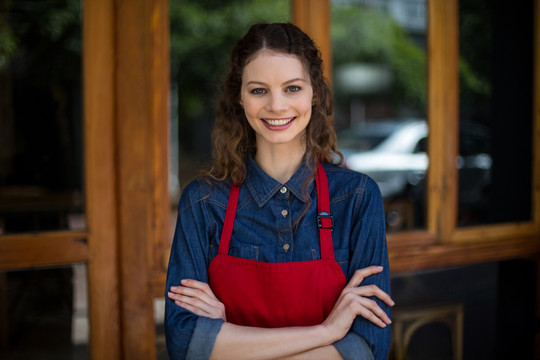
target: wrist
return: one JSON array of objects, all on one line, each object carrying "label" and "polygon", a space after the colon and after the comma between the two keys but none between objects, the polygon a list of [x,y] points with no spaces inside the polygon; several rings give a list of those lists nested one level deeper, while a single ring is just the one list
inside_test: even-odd
[{"label": "wrist", "polygon": [[323,324],[318,325],[316,326],[316,330],[318,335],[321,340],[323,346],[328,345],[330,345],[339,340],[340,340],[340,338],[330,327],[323,323]]}]

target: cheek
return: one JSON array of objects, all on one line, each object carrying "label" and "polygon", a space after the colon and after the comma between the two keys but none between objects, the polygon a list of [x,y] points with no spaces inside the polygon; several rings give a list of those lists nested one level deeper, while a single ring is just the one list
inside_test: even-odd
[{"label": "cheek", "polygon": [[310,116],[312,111],[313,107],[312,99],[310,98],[304,101],[302,105],[302,109],[305,114]]},{"label": "cheek", "polygon": [[244,103],[244,112],[246,116],[248,119],[253,117],[257,115],[257,111],[256,108],[253,103],[248,101],[247,103]]}]

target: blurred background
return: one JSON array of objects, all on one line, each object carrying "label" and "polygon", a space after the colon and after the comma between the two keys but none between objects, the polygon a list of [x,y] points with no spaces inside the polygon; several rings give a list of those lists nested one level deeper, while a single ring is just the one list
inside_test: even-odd
[{"label": "blurred background", "polygon": [[0,358],[9,359],[167,358],[163,334],[164,279],[180,191],[210,159],[210,137],[216,102],[228,64],[228,57],[236,42],[254,22],[295,22],[319,43],[336,102],[335,116],[339,150],[345,155],[342,166],[368,174],[378,183],[384,198],[394,301],[391,359],[540,359],[539,319],[540,185],[540,114],[539,1],[467,0],[115,0],[111,2],[67,0],[0,0]]}]

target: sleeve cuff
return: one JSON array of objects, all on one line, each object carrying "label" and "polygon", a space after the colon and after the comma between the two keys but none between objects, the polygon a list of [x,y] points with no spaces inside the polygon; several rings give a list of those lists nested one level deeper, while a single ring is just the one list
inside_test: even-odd
[{"label": "sleeve cuff", "polygon": [[196,360],[203,359],[209,359],[215,342],[216,337],[221,328],[221,327],[224,322],[222,319],[213,319],[205,317],[198,317],[196,324],[188,349],[186,359],[192,359]]},{"label": "sleeve cuff", "polygon": [[348,332],[342,339],[338,341],[333,344],[344,360],[373,360],[374,358],[369,346],[365,340],[360,336],[352,332]]}]

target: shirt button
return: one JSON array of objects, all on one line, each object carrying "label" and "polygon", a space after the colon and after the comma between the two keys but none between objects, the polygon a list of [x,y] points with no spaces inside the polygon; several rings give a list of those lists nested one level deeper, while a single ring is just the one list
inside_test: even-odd
[{"label": "shirt button", "polygon": [[285,209],[284,209],[281,211],[281,215],[284,217],[286,217],[288,215],[288,211]]},{"label": "shirt button", "polygon": [[290,245],[288,244],[284,244],[283,247],[284,251],[286,252],[290,249]]},{"label": "shirt button", "polygon": [[284,194],[287,192],[287,188],[286,187],[282,187],[280,190],[281,193]]}]

